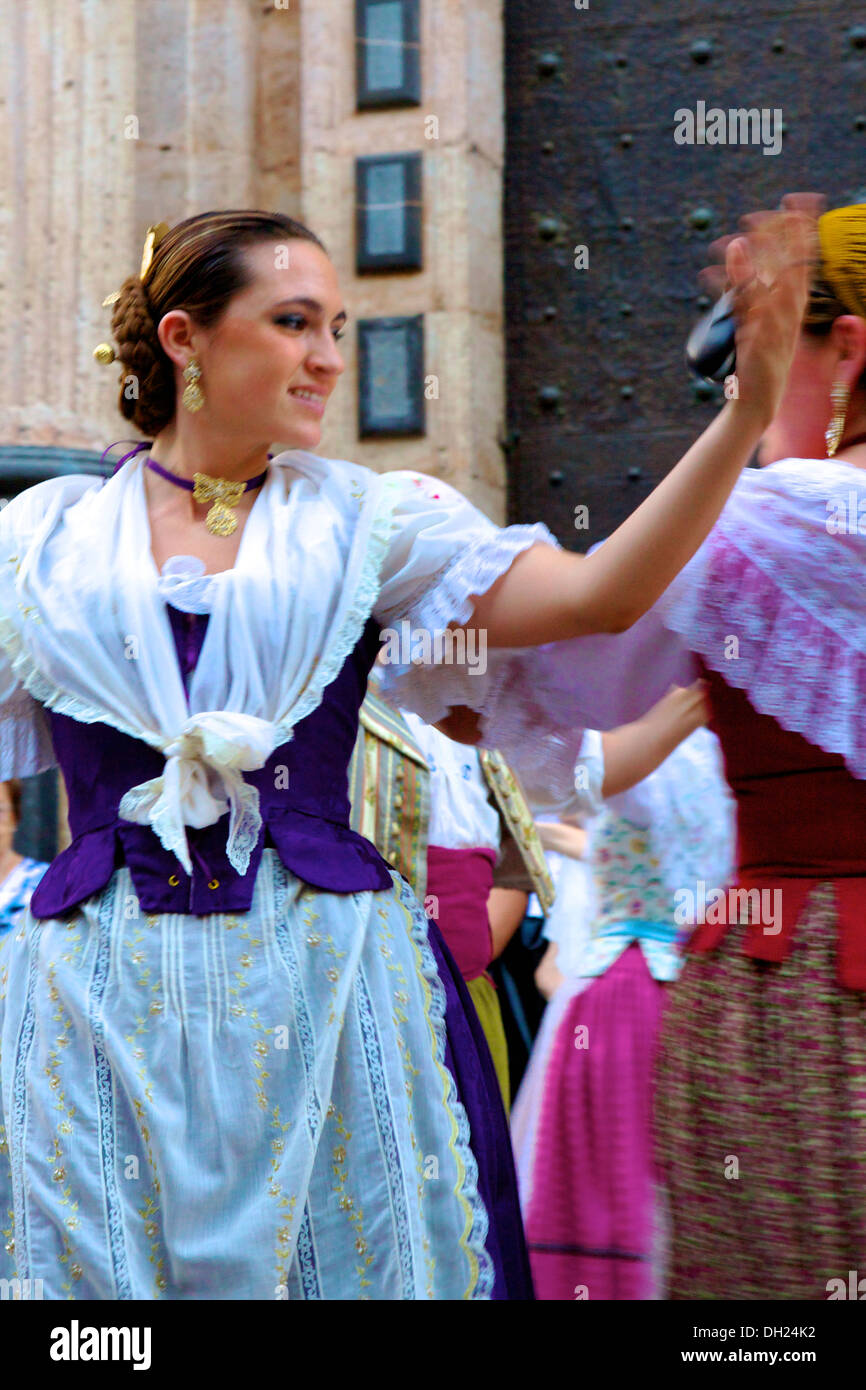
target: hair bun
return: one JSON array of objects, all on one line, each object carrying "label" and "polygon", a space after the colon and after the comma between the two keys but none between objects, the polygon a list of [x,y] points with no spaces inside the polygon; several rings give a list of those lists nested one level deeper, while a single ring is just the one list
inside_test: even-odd
[{"label": "hair bun", "polygon": [[156,325],[144,285],[138,276],[130,276],[122,284],[112,315],[112,331],[118,346],[117,357],[123,365],[118,402],[120,413],[145,435],[153,439],[171,420],[175,411],[175,385],[173,368],[159,341]]}]

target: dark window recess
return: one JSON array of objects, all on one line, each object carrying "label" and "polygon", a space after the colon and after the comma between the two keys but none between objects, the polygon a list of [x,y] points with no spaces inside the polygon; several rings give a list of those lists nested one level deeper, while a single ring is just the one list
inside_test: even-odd
[{"label": "dark window recess", "polygon": [[382,435],[425,435],[423,323],[423,314],[414,317],[386,318],[359,321],[359,398],[360,434],[361,438]]},{"label": "dark window recess", "polygon": [[356,77],[358,109],[420,104],[419,0],[356,0]]},{"label": "dark window recess", "polygon": [[422,191],[422,157],[420,153],[360,157],[356,161],[356,268],[359,273],[395,270],[416,270],[422,268]]},{"label": "dark window recess", "polygon": [[[0,445],[0,493],[4,499],[11,499],[24,490],[50,478],[62,475],[84,473],[107,477],[111,474],[113,462],[102,462],[96,451],[37,445]],[[49,862],[58,854],[59,826],[58,804],[61,774],[56,767],[22,779],[21,817],[12,843],[16,852],[43,862]]]},{"label": "dark window recess", "polygon": [[14,837],[13,846],[16,852],[43,862],[49,862],[57,855],[59,830],[58,819],[59,772],[56,768],[22,779],[21,818]]}]

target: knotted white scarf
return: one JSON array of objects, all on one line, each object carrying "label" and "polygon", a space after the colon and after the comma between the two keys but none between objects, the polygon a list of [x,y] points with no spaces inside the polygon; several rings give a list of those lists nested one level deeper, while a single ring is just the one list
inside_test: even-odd
[{"label": "knotted white scarf", "polygon": [[294,726],[314,709],[359,638],[379,591],[379,572],[391,533],[394,492],[388,478],[353,464],[293,451],[275,457],[245,525],[234,568],[216,576],[210,620],[187,700],[152,552],[140,457],[130,462],[108,481],[77,475],[51,479],[23,492],[0,513],[0,642],[19,682],[46,706],[85,722],[104,722],[161,750],[166,760],[162,775],[126,791],[118,811],[123,818],[150,826],[190,873],[191,865],[184,827],[209,825],[230,809],[227,857],[239,873],[245,873],[261,827],[258,792],[240,774],[263,767],[274,748],[291,739]]}]

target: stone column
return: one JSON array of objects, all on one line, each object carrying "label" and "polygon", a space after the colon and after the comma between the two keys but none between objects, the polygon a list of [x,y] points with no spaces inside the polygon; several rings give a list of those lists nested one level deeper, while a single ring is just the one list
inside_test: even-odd
[{"label": "stone column", "polygon": [[77,5],[57,5],[48,0],[0,0],[0,112],[0,443],[100,449],[131,430],[116,411],[117,368],[96,365],[92,348],[109,334],[110,311],[101,307],[102,299],[138,267],[146,226],[214,208],[254,205],[258,191],[257,128],[262,122],[257,73],[261,9],[249,0],[80,0]]},{"label": "stone column", "polygon": [[3,123],[0,179],[3,213],[0,228],[0,439],[7,443],[93,447],[105,434],[105,387],[90,353],[104,333],[105,313],[100,304],[119,270],[125,269],[132,238],[132,208],[128,197],[134,153],[123,137],[121,118],[135,81],[133,5],[100,0],[57,6],[47,0],[0,0]]}]

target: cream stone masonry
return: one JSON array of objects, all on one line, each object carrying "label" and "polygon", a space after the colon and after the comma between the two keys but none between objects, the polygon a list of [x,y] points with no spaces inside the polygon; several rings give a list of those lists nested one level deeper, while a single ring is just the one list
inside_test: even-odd
[{"label": "cream stone masonry", "polygon": [[[421,0],[422,105],[381,111],[355,111],[355,0],[83,0],[63,6],[52,0],[0,1],[0,443],[100,449],[132,432],[115,410],[118,368],[97,366],[91,350],[108,335],[110,313],[100,303],[138,264],[146,226],[218,207],[262,206],[302,218],[322,237],[336,263],[351,321],[344,343],[347,369],[326,417],[321,453],[353,458],[379,470],[410,466],[437,474],[461,488],[497,521],[504,518],[504,463],[498,441],[504,425],[503,255],[501,223],[503,148],[502,0]],[[419,439],[358,440],[356,323],[359,318],[416,314],[425,316],[425,373],[438,379],[438,399],[426,400],[428,435]],[[355,277],[354,160],[357,155],[422,151],[424,270]]]},{"label": "cream stone masonry", "polygon": [[[357,112],[355,108],[355,8],[353,0],[299,0],[302,24],[301,107],[301,167],[302,217],[322,237],[335,261],[352,319],[425,314],[425,375],[437,377],[439,398],[426,400],[427,434],[424,438],[358,440],[358,372],[355,334],[347,334],[347,369],[339,391],[330,404],[322,441],[322,453],[350,457],[379,470],[410,467],[437,474],[462,490],[497,522],[505,519],[504,462],[498,440],[505,426],[503,311],[502,187],[504,131],[502,0],[421,0],[421,106]],[[424,270],[355,276],[354,161],[357,155],[422,151]]]},{"label": "cream stone masonry", "polygon": [[[84,0],[74,5],[58,5],[47,0],[0,0],[3,132],[0,153],[0,443],[99,448],[131,431],[115,410],[118,370],[94,363],[92,348],[108,335],[110,313],[100,303],[138,265],[147,224],[162,220],[172,223],[195,211],[228,205],[247,206],[257,200],[256,65],[261,9],[244,0]],[[297,183],[287,194],[297,211]],[[287,21],[298,33],[296,14]]]},{"label": "cream stone masonry", "polygon": [[134,241],[134,151],[123,137],[122,119],[129,109],[127,93],[135,87],[135,30],[132,5],[96,0],[77,5],[54,5],[45,0],[0,0],[0,98],[3,114],[0,153],[0,442],[90,447],[104,438],[111,412],[105,384],[90,354],[104,333],[105,312],[99,304],[119,272],[128,273],[129,249]]}]

